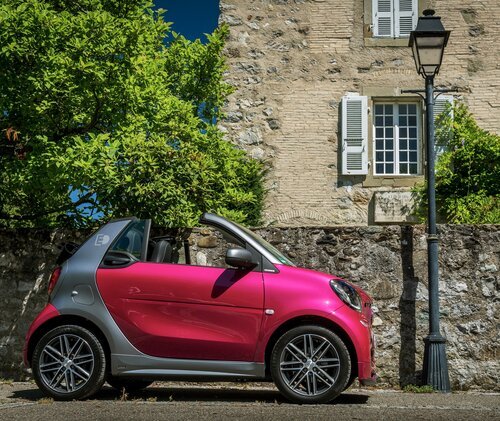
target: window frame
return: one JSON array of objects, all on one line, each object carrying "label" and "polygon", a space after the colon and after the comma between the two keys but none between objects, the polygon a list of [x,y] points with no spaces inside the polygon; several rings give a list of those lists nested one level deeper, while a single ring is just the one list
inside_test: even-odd
[{"label": "window frame", "polygon": [[[370,175],[374,177],[393,178],[412,178],[424,176],[424,165],[423,152],[424,142],[422,129],[423,127],[423,121],[422,104],[421,100],[402,96],[398,97],[380,99],[375,97],[369,99],[371,106],[372,112],[370,113],[372,117],[370,122],[371,126],[371,136],[368,160],[370,163]],[[399,125],[395,124],[399,116],[399,105],[408,105],[411,104],[416,104],[416,110],[417,166],[417,174],[401,174],[399,171]],[[376,140],[375,105],[393,105],[393,138],[394,146],[393,150],[394,156],[393,162],[394,168],[398,172],[388,173],[376,173]]]},{"label": "window frame", "polygon": [[[363,7],[364,22],[363,33],[364,43],[366,47],[408,47],[408,36],[399,37],[375,36],[374,31],[374,27],[375,23],[374,20],[375,0],[364,0]],[[430,0],[414,0],[418,2],[416,9],[418,11],[416,18],[420,17],[425,9],[431,8],[431,4]]]},{"label": "window frame", "polygon": [[[411,34],[401,34],[401,23],[402,15],[409,15],[412,19],[412,30],[416,27],[418,15],[418,0],[411,0],[411,11],[401,11],[401,0],[383,0],[389,2],[390,2],[390,11],[379,12],[378,8],[380,0],[372,0],[372,27],[373,37],[377,38],[394,39],[408,39]],[[390,34],[381,34],[379,22],[377,18],[377,14],[384,14],[378,17],[380,19],[385,17],[390,19]]]}]

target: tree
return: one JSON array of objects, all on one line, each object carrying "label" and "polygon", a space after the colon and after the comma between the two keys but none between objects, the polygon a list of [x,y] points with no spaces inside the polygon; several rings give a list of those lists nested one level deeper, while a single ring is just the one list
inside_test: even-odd
[{"label": "tree", "polygon": [[213,123],[232,88],[222,80],[225,66],[221,52],[229,29],[221,27],[208,37],[208,43],[190,42],[176,34],[168,45],[164,42],[170,30],[161,12],[153,12],[151,2],[143,0],[4,0],[0,7],[0,108],[3,112],[0,116],[0,224],[11,226],[79,226],[94,223],[96,216],[103,219],[134,214],[139,217],[152,217],[163,226],[193,226],[202,211],[212,211],[249,224],[258,223],[263,201],[262,166],[227,141]]},{"label": "tree", "polygon": [[[439,158],[436,165],[436,203],[439,211],[450,223],[492,223],[496,224],[500,223],[500,136],[486,131],[480,128],[467,108],[463,103],[454,108],[453,113],[444,113],[437,119],[436,140],[438,144],[446,145],[446,150]],[[421,211],[425,204],[425,186],[419,186],[416,191],[420,199]]]}]

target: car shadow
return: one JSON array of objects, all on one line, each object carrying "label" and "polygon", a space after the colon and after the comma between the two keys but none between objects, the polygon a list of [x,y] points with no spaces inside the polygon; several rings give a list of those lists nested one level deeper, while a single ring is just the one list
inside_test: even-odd
[{"label": "car shadow", "polygon": [[[123,390],[119,391],[106,385],[89,400],[108,401],[135,401],[158,402],[179,402],[206,401],[249,403],[253,402],[281,404],[290,404],[276,389],[268,388],[255,388],[248,384],[243,383],[237,386],[231,386],[203,387],[197,386],[175,387],[165,387],[160,384],[151,386],[138,392],[124,394]],[[357,392],[353,393],[349,391],[342,393],[331,405],[357,405],[364,404],[368,401],[369,395]],[[10,398],[31,401],[38,401],[46,397],[39,389],[14,390]]]}]

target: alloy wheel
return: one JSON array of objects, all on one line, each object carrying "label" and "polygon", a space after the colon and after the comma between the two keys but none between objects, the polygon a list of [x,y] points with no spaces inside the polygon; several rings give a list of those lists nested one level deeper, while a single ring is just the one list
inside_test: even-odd
[{"label": "alloy wheel", "polygon": [[303,334],[294,338],[288,342],[282,351],[279,364],[280,373],[285,383],[291,390],[300,395],[313,397],[324,393],[331,389],[336,383],[340,372],[340,359],[337,351],[334,345],[326,338],[320,335],[314,334]]},{"label": "alloy wheel", "polygon": [[62,334],[51,339],[43,348],[41,352],[38,367],[41,379],[48,388],[58,393],[62,394],[74,392],[80,389],[87,384],[93,373],[95,361],[95,357],[91,347],[87,341],[78,335],[72,334]]}]

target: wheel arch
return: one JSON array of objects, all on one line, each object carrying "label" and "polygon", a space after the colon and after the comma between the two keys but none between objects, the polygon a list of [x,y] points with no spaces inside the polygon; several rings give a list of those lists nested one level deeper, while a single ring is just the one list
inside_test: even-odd
[{"label": "wheel arch", "polygon": [[270,376],[270,364],[271,354],[275,344],[285,332],[297,327],[307,325],[314,325],[323,327],[335,333],[345,344],[348,350],[351,361],[351,375],[358,376],[358,363],[357,354],[353,343],[346,331],[337,324],[328,319],[318,316],[314,316],[300,316],[289,320],[285,322],[276,329],[271,336],[266,346],[265,353],[265,368],[266,376]]},{"label": "wheel arch", "polygon": [[107,364],[106,370],[109,370],[111,353],[109,344],[107,339],[103,332],[99,328],[99,327],[89,320],[83,317],[74,315],[60,315],[50,319],[38,327],[36,331],[32,335],[29,340],[27,352],[27,359],[30,367],[32,367],[32,358],[35,347],[39,340],[49,331],[57,327],[65,325],[77,325],[87,329],[95,335],[101,343],[105,352]]}]

